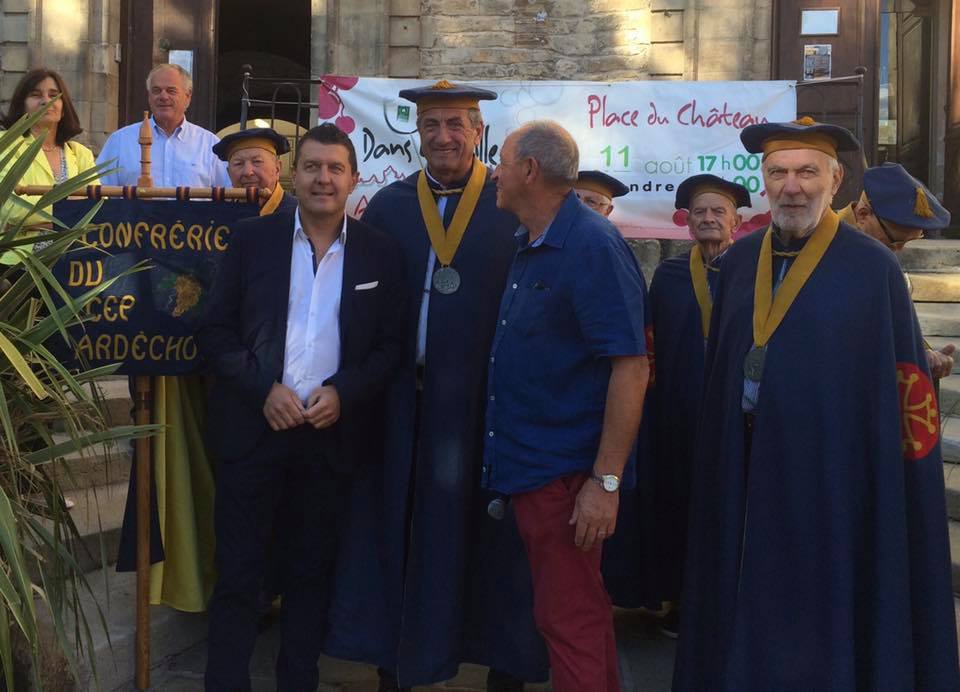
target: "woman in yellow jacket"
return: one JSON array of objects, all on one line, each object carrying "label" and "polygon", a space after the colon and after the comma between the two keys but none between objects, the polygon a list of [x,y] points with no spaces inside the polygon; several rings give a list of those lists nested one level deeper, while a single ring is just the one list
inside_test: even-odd
[{"label": "woman in yellow jacket", "polygon": [[[57,72],[42,67],[29,72],[21,79],[12,96],[10,110],[3,123],[8,129],[25,114],[32,114],[54,101],[42,118],[25,134],[21,148],[25,149],[37,138],[43,138],[43,143],[34,160],[21,179],[20,185],[56,185],[95,166],[95,158],[87,147],[71,140],[83,131],[63,79]],[[26,210],[9,202],[4,211],[10,211],[8,222],[17,221],[26,215]],[[17,264],[17,259],[13,252],[7,252],[0,260],[3,264]],[[34,196],[20,196],[23,200],[32,205],[39,198]],[[28,219],[26,223],[33,223],[35,219]],[[89,184],[100,184],[96,179]],[[42,219],[38,217],[35,222],[42,223]]]}]

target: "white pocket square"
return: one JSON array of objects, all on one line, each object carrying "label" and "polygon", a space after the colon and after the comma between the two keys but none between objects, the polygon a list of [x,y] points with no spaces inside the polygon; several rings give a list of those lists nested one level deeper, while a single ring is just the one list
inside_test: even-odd
[{"label": "white pocket square", "polygon": [[377,281],[374,281],[366,283],[355,285],[355,290],[360,291],[365,290],[369,290],[377,287],[379,282]]}]

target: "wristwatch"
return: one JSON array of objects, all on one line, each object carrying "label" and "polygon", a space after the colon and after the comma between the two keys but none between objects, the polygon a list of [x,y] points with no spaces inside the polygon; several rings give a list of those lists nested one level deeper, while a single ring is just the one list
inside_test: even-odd
[{"label": "wristwatch", "polygon": [[604,491],[611,493],[618,491],[620,486],[620,479],[617,475],[611,474],[598,474],[594,471],[591,471],[591,479],[597,482],[602,487]]}]

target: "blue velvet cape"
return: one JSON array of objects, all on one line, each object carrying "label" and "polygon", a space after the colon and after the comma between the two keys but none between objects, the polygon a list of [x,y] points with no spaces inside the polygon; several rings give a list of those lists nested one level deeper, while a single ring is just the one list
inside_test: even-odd
[{"label": "blue velvet cape", "polygon": [[[425,685],[454,677],[461,662],[480,663],[531,681],[547,679],[547,652],[533,621],[531,579],[524,549],[511,512],[500,523],[486,516],[487,493],[480,490],[486,379],[490,346],[506,275],[516,248],[516,218],[495,208],[496,186],[488,178],[453,263],[462,278],[460,289],[449,296],[431,291],[428,318],[425,379],[417,410],[415,353],[417,329],[430,244],[417,200],[416,174],[378,191],[364,212],[363,221],[389,233],[403,246],[408,280],[408,355],[386,397],[387,428],[369,432],[386,436],[384,466],[360,471],[356,481],[332,599],[326,651],[336,657],[372,663],[397,674],[401,686]],[[448,196],[444,222],[448,226],[461,196]]]},{"label": "blue velvet cape", "polygon": [[[753,290],[762,231],[736,242],[725,256],[714,306],[706,363],[702,418],[697,437],[684,603],[674,687],[678,692],[939,691],[960,689],[941,456],[938,442],[907,452],[903,430],[923,441],[923,425],[900,405],[915,406],[931,388],[919,328],[899,265],[887,248],[843,223],[839,231],[768,345],[749,459],[745,455],[744,416],[742,412],[743,360],[752,342]],[[910,387],[898,383],[898,374],[921,373]],[[930,401],[911,412],[928,421]]]}]

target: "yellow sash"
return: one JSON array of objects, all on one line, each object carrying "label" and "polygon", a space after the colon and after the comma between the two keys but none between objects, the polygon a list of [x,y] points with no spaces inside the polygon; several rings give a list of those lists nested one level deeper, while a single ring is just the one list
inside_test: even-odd
[{"label": "yellow sash", "polygon": [[419,203],[430,241],[436,255],[442,266],[449,266],[453,259],[461,242],[468,223],[475,209],[485,182],[487,171],[485,165],[475,157],[472,171],[462,197],[451,221],[450,227],[445,232],[436,202],[428,184],[425,171],[421,170],[417,183],[417,191]]},{"label": "yellow sash", "polygon": [[856,202],[853,202],[838,212],[839,219],[840,221],[857,228],[855,208]]},{"label": "yellow sash", "polygon": [[263,216],[268,215],[276,211],[282,199],[284,192],[279,182],[278,182],[273,192],[261,208],[259,216]]},{"label": "yellow sash", "polygon": [[753,336],[755,345],[760,348],[764,347],[778,327],[803,286],[809,278],[822,258],[837,232],[839,224],[839,218],[835,212],[828,208],[811,236],[789,269],[775,297],[773,296],[772,255],[772,228],[768,227],[762,242],[755,281],[753,323]]},{"label": "yellow sash", "polygon": [[709,336],[711,314],[713,305],[707,279],[707,273],[699,246],[695,244],[690,251],[689,265],[695,296],[700,310],[702,330],[705,339]]}]

